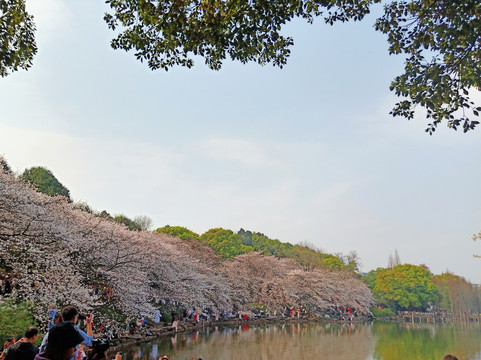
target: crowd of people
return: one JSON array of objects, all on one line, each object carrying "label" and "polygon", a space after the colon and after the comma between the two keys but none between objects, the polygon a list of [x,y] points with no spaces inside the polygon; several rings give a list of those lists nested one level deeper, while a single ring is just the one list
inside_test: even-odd
[{"label": "crowd of people", "polygon": [[17,279],[15,278],[11,278],[7,275],[8,276],[0,276],[0,296],[7,296],[7,297],[11,294],[13,290],[17,285]]},{"label": "crowd of people", "polygon": [[[81,314],[75,306],[66,306],[58,315],[56,310],[53,306],[48,309],[49,320],[48,331],[44,336],[40,346],[35,345],[39,336],[39,330],[35,327],[29,327],[22,336],[9,338],[3,345],[3,350],[0,356],[0,360],[107,360],[108,341],[104,339],[94,339],[92,314]],[[182,321],[199,321],[200,313],[194,309],[182,312]],[[341,307],[333,307],[328,310],[335,316],[353,314],[357,309]],[[301,313],[301,309],[285,308],[285,313],[292,317],[297,316]],[[231,318],[239,316],[244,319],[243,314],[233,311],[222,313],[223,317]],[[159,309],[154,313],[154,322],[159,322],[162,317]],[[146,326],[145,319],[139,317],[137,324],[140,328]],[[123,354],[117,351],[113,360],[122,360]],[[446,355],[442,360],[459,360],[453,355]],[[165,355],[157,360],[169,360],[169,356]],[[172,315],[173,322],[178,322],[177,315]],[[203,360],[199,358],[194,360]]]},{"label": "crowd of people", "polygon": [[3,353],[0,356],[0,360],[80,360],[84,359],[95,360],[101,360],[106,358],[105,352],[96,352],[92,346],[94,339],[91,324],[91,314],[87,318],[87,333],[77,327],[79,313],[77,308],[73,306],[66,306],[61,313],[61,321],[53,325],[49,324],[49,329],[43,338],[40,347],[35,346],[40,331],[34,327],[29,327],[23,336],[17,339],[13,338],[9,339],[4,345]]},{"label": "crowd of people", "polygon": [[[0,360],[107,360],[107,351],[109,347],[108,336],[101,338],[94,339],[93,330],[93,318],[92,314],[81,314],[75,306],[66,306],[60,313],[51,305],[48,310],[48,330],[45,334],[39,348],[35,345],[39,336],[39,330],[35,327],[29,327],[22,336],[8,338],[3,345],[2,351],[0,354]],[[137,326],[140,328],[145,327],[146,323],[144,318],[138,319]],[[114,360],[122,360],[123,356],[121,352],[117,352],[114,357]],[[164,355],[158,360],[169,360],[168,356]],[[102,326],[98,328],[102,331]],[[174,322],[178,321],[175,317]],[[158,314],[160,319],[162,315]]]},{"label": "crowd of people", "polygon": [[37,328],[33,327],[29,327],[25,332],[23,336],[19,337],[17,340],[13,337],[7,340],[4,344],[4,352],[0,355],[0,359],[6,359],[9,352],[8,360],[18,360],[22,359],[29,360],[34,359],[39,350],[34,344],[37,341],[39,332]]}]

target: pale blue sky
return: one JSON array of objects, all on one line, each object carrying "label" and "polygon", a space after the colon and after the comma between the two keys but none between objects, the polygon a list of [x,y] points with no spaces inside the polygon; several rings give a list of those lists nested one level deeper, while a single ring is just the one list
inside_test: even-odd
[{"label": "pale blue sky", "polygon": [[481,129],[468,135],[442,128],[432,138],[424,132],[426,122],[420,113],[415,120],[394,119],[387,113],[398,99],[389,92],[389,83],[402,69],[403,58],[388,56],[386,39],[372,28],[374,17],[355,24],[324,25],[320,19],[312,26],[299,21],[286,27],[286,32],[294,36],[295,44],[290,61],[284,69],[226,62],[222,70],[215,72],[207,69],[200,58],[194,69],[175,68],[170,71],[151,71],[128,53],[112,50],[108,44],[112,34],[101,19],[106,8],[102,1],[68,0],[27,0],[28,5],[37,22],[39,52],[31,70],[0,79],[0,150],[15,171],[39,165],[48,167],[70,191],[74,200],[87,202],[95,209],[128,216],[149,215],[157,228],[167,224],[185,226],[199,233],[214,227],[259,231],[285,242],[307,241],[331,253],[355,250],[361,258],[363,272],[387,264],[388,256],[397,249],[403,262],[428,265],[435,274],[448,270],[481,284],[481,261],[473,258],[472,254],[481,252],[481,244],[470,240],[471,235],[481,230],[481,194],[478,189]]}]

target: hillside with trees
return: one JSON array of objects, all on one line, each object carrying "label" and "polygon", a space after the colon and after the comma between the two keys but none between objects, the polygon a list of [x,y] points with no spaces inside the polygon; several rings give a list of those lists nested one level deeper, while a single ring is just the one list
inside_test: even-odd
[{"label": "hillside with trees", "polygon": [[378,309],[371,307],[375,304],[393,315],[399,311],[439,311],[457,316],[481,312],[481,290],[461,277],[448,273],[434,276],[425,265],[401,264],[397,250],[394,257],[390,256],[387,268],[379,268],[362,277],[358,269],[359,261],[355,252],[334,255],[325,253],[307,244],[291,244],[272,239],[261,233],[242,229],[236,232],[221,228],[211,229],[200,235],[182,226],[165,226],[149,232],[153,221],[145,216],[131,218],[123,214],[112,216],[105,210],[97,212],[84,203],[73,203],[68,188],[62,186],[39,186],[43,184],[60,184],[49,170],[35,167],[41,176],[31,176],[32,170],[16,176],[4,159],[0,157],[0,279],[15,279],[15,298],[4,304],[7,310],[18,304],[28,309],[37,321],[44,322],[48,305],[74,304],[85,310],[95,312],[100,318],[123,322],[130,317],[141,315],[150,317],[160,304],[176,304],[170,310],[196,309],[213,313],[235,310],[250,312],[257,310],[279,314],[289,308],[301,308],[317,315],[332,306],[350,306],[366,313],[370,309],[376,314]]},{"label": "hillside with trees", "polygon": [[208,245],[220,256],[225,259],[252,252],[259,252],[267,256],[271,255],[279,258],[290,258],[296,260],[299,265],[306,270],[310,270],[315,268],[333,270],[344,270],[358,272],[357,255],[353,252],[347,255],[338,254],[336,255],[325,253],[308,244],[298,244],[294,245],[282,242],[276,239],[271,239],[262,233],[241,229],[236,233],[229,229],[217,228],[211,229],[201,235],[199,235],[184,227],[178,226],[164,226],[153,231],[157,233],[169,234],[184,239],[194,239]]},{"label": "hillside with trees", "polygon": [[[129,229],[128,225],[116,221],[102,212],[96,213],[77,206],[64,196],[51,196],[37,191],[36,187],[13,174],[3,159],[0,171],[0,277],[16,278],[15,291],[18,301],[28,301],[34,304],[31,311],[37,320],[45,322],[47,306],[74,304],[85,310],[93,311],[101,317],[122,322],[129,316],[143,315],[150,318],[161,301],[176,305],[178,309],[194,308],[216,312],[235,309],[248,311],[254,302],[261,302],[266,309],[281,310],[287,306],[306,307],[314,311],[330,305],[352,306],[367,312],[374,300],[368,287],[353,272],[345,271],[338,272],[323,268],[301,266],[295,259],[273,257],[269,251],[248,251],[236,256],[231,256],[236,247],[244,249],[240,235],[224,230],[214,229],[198,238],[192,237],[181,240],[178,233],[170,234]],[[253,245],[259,236],[253,236]],[[223,256],[224,251],[230,256]]]}]

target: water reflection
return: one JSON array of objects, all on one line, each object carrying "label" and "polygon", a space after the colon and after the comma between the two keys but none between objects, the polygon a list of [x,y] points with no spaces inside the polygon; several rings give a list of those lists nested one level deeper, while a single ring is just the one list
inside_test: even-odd
[{"label": "water reflection", "polygon": [[247,325],[205,328],[188,334],[182,333],[169,338],[158,339],[154,342],[125,349],[125,360],[157,360],[161,355],[166,355],[175,360],[188,360],[200,358],[207,360],[237,360],[243,359],[268,360],[282,360],[286,359],[309,360],[324,358],[331,360],[440,360],[447,353],[455,354],[460,360],[481,360],[481,349],[478,342],[481,336],[481,326],[462,327],[458,326],[438,326],[423,324],[378,323],[372,324],[327,324],[285,323],[283,324]]},{"label": "water reflection", "polygon": [[476,324],[459,324],[447,326],[445,325],[398,323],[375,323],[373,329],[373,333],[377,335],[377,341],[374,356],[375,359],[384,360],[391,359],[395,360],[408,359],[441,360],[445,354],[454,354],[460,359],[481,359],[481,347],[479,343],[481,336],[481,327]]}]

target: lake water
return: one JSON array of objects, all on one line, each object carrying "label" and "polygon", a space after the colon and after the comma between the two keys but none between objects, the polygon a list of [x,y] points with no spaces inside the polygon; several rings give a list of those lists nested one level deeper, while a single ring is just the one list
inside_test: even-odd
[{"label": "lake water", "polygon": [[232,326],[203,328],[191,333],[180,333],[175,336],[163,338],[138,346],[130,347],[124,351],[124,360],[158,360],[159,356],[168,355],[171,360],[189,360],[200,358],[204,360],[238,360],[242,359],[265,360],[282,360],[286,359],[307,360],[319,359],[340,360],[441,360],[446,353],[456,355],[459,360],[481,360],[481,327],[477,324],[435,325],[430,324],[392,323],[375,322],[368,324],[306,323],[292,323]]}]

